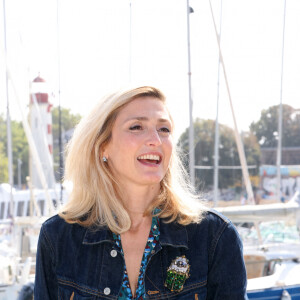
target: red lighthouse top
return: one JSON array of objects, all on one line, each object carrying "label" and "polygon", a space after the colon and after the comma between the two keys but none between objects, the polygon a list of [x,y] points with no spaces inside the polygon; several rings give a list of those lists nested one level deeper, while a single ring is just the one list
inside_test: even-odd
[{"label": "red lighthouse top", "polygon": [[33,81],[31,98],[30,100],[31,104],[33,102],[33,98],[32,97],[36,96],[37,103],[41,104],[42,103],[48,103],[48,94],[46,88],[46,81],[38,75]]},{"label": "red lighthouse top", "polygon": [[47,82],[45,80],[38,75],[33,81],[34,82]]}]

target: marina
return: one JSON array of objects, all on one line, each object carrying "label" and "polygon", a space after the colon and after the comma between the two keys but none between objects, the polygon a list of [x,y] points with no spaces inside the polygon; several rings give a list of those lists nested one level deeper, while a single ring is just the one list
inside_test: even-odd
[{"label": "marina", "polygon": [[[216,117],[213,124],[213,129],[209,134],[213,140],[213,147],[205,152],[201,147],[205,144],[203,132],[208,122],[195,127],[195,91],[198,87],[192,77],[192,60],[195,56],[191,44],[195,21],[191,20],[194,13],[192,1],[188,0],[181,5],[184,9],[186,36],[187,48],[183,57],[186,63],[184,97],[180,94],[180,101],[184,99],[185,105],[180,104],[176,109],[180,118],[182,113],[180,107],[188,111],[189,121],[186,127],[185,150],[184,157],[191,184],[201,193],[204,185],[209,205],[230,219],[235,225],[243,241],[244,257],[247,270],[247,292],[249,299],[260,300],[300,300],[300,145],[286,146],[283,142],[285,138],[283,126],[292,123],[297,133],[300,113],[298,108],[291,108],[291,117],[285,120],[283,79],[285,41],[286,1],[282,3],[282,23],[280,27],[281,41],[278,48],[281,66],[280,73],[280,81],[276,82],[279,92],[279,103],[273,116],[277,126],[271,135],[270,144],[265,147],[263,137],[255,145],[261,148],[261,156],[255,161],[249,162],[249,154],[252,150],[245,142],[245,136],[251,139],[256,131],[252,129],[251,135],[240,130],[238,119],[240,108],[246,104],[234,104],[234,86],[230,80],[232,67],[227,68],[226,54],[229,52],[223,44],[224,29],[222,25],[223,3],[208,1],[206,15],[213,21],[208,34],[214,36],[218,71],[215,75],[217,100],[210,105],[216,107]],[[64,132],[62,121],[61,93],[60,28],[60,1],[57,1],[57,39],[56,60],[58,81],[52,89],[47,88],[47,82],[39,74],[29,81],[28,74],[22,77],[21,84],[14,67],[8,58],[10,50],[6,46],[5,0],[3,0],[4,46],[1,53],[6,71],[5,78],[7,103],[6,118],[6,138],[5,145],[8,177],[0,183],[0,300],[22,300],[31,295],[34,287],[35,265],[38,238],[41,226],[44,221],[55,214],[61,206],[68,201],[68,188],[62,184],[65,142],[72,136],[73,125]],[[19,184],[14,183],[13,169],[17,170],[13,158],[10,98],[14,98],[19,110],[22,127],[28,143],[28,173],[25,181],[21,179],[21,161],[18,157]],[[132,14],[137,13],[134,1],[129,1],[126,9],[129,16],[128,38],[129,42],[127,60],[129,83],[134,76],[133,32],[138,24],[132,23]],[[223,133],[226,127],[219,123],[222,111],[219,107],[219,101],[227,101],[228,111],[233,125],[230,132],[234,145],[227,146]],[[226,179],[228,169],[235,182],[224,187],[221,177]],[[58,102],[58,124],[53,123],[53,102]],[[224,146],[229,154],[226,164],[220,163]],[[204,177],[209,173],[212,179],[209,184],[202,183],[200,176]],[[59,131],[55,140],[53,136],[54,126]],[[271,113],[267,112],[266,119],[271,122]],[[116,66],[115,74],[119,73],[119,66]],[[86,106],[84,100],[80,106]],[[26,106],[22,101],[26,98]],[[295,141],[297,136],[290,139]],[[259,128],[262,123],[257,122]],[[105,85],[104,79],[101,84]]]}]

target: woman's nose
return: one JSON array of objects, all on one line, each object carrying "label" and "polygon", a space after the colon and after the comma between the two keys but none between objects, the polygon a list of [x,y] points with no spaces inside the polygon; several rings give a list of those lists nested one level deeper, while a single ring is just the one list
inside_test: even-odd
[{"label": "woman's nose", "polygon": [[150,130],[147,138],[147,145],[152,146],[158,146],[162,144],[161,139],[158,131],[156,129],[154,130]]}]

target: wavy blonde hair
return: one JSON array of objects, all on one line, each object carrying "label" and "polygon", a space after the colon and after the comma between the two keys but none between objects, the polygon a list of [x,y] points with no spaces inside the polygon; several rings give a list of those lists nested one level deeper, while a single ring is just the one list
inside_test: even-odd
[{"label": "wavy blonde hair", "polygon": [[[159,89],[149,86],[145,86],[132,89],[123,90],[104,97],[87,116],[83,118],[77,126],[66,150],[67,154],[65,169],[65,180],[70,180],[74,185],[68,201],[62,209],[59,215],[69,223],[78,223],[84,226],[108,226],[110,230],[116,233],[121,233],[127,231],[131,225],[130,217],[124,207],[118,185],[107,164],[101,158],[103,149],[110,141],[113,126],[120,110],[132,100],[142,97],[154,97],[166,106],[166,98]],[[160,193],[143,214],[148,215],[156,208],[160,208],[158,216],[168,222],[177,222],[184,225],[201,221],[205,207],[193,193],[188,183],[187,176],[179,158],[178,150],[174,149],[172,153],[169,167],[161,183]]]}]

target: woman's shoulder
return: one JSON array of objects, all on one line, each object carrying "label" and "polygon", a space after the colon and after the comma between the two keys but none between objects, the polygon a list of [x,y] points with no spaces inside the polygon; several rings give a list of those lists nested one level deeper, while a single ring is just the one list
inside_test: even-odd
[{"label": "woman's shoulder", "polygon": [[69,223],[65,221],[62,217],[57,214],[51,217],[44,222],[41,229],[42,231],[46,236],[55,238],[56,237],[65,235],[66,236],[70,234],[74,235],[74,234],[87,231],[86,230],[86,228],[76,223]]},{"label": "woman's shoulder", "polygon": [[196,223],[192,223],[186,226],[187,231],[192,233],[193,232],[207,232],[213,234],[218,232],[220,235],[225,229],[227,230],[236,232],[235,226],[233,224],[228,218],[216,210],[211,208],[207,208],[202,214],[200,221]]},{"label": "woman's shoulder", "polygon": [[44,221],[43,226],[53,226],[50,224],[56,224],[61,222],[64,221],[58,214],[55,214]]},{"label": "woman's shoulder", "polygon": [[213,209],[207,209],[203,214],[201,220],[196,223],[192,223],[188,225],[181,225],[183,230],[185,229],[187,236],[188,243],[190,248],[199,248],[214,249],[218,245],[221,247],[226,247],[232,243],[236,243],[240,244],[240,240],[239,235],[233,223],[225,216],[217,211]]},{"label": "woman's shoulder", "polygon": [[48,230],[55,230],[60,229],[64,227],[69,227],[67,226],[72,224],[69,224],[62,218],[57,214],[49,218],[42,224],[42,228]]},{"label": "woman's shoulder", "polygon": [[208,208],[204,213],[204,216],[203,221],[210,222],[208,223],[223,224],[228,224],[232,222],[225,216],[223,214],[212,208]]}]

